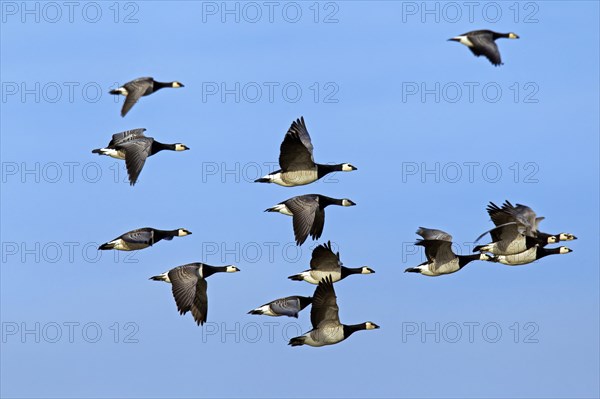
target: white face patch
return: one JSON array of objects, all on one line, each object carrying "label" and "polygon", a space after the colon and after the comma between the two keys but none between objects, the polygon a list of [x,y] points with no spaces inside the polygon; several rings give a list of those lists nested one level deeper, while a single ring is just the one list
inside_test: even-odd
[{"label": "white face patch", "polygon": [[487,261],[491,259],[492,258],[488,255],[483,253],[479,255],[481,256],[480,257],[479,259],[483,261]]},{"label": "white face patch", "polygon": [[557,238],[554,236],[550,236],[552,237],[548,237],[548,243],[554,243],[558,242]]},{"label": "white face patch", "polygon": [[233,266],[227,266],[226,271],[226,272],[230,273],[237,272],[240,270],[237,267]]},{"label": "white face patch", "polygon": [[561,254],[565,254],[573,251],[568,248],[564,246],[563,246],[561,247],[560,248],[560,249],[559,253]]},{"label": "white face patch", "polygon": [[356,205],[351,200],[347,199],[343,199],[342,202],[342,206],[346,206],[345,207]]},{"label": "white face patch", "polygon": [[173,88],[180,88],[181,86],[182,85],[178,82],[173,82],[172,85]]},{"label": "white face patch", "polygon": [[362,267],[361,272],[361,274],[372,274],[373,272],[369,268],[365,266],[366,267]]},{"label": "white face patch", "polygon": [[179,143],[175,145],[175,151],[183,151],[189,149],[184,145]]},{"label": "white face patch", "polygon": [[189,234],[190,234],[192,233],[184,229],[179,229],[178,232],[178,236],[185,236]]},{"label": "white face patch", "polygon": [[343,163],[345,164],[342,164],[342,171],[347,172],[355,170],[357,168],[355,168],[351,165],[347,163]]},{"label": "white face patch", "polygon": [[378,327],[378,326],[371,322],[367,322],[365,323],[366,325],[366,329],[368,330],[377,329]]}]

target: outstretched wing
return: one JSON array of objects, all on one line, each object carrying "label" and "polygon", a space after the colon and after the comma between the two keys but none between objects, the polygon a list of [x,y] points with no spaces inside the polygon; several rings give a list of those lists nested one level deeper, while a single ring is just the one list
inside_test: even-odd
[{"label": "outstretched wing", "polygon": [[280,148],[279,164],[283,171],[300,170],[306,170],[314,167],[313,150],[313,146],[303,118],[303,117],[293,122],[285,136]]},{"label": "outstretched wing", "polygon": [[451,235],[441,230],[436,229],[432,229],[421,227],[419,227],[416,233],[426,240],[439,240],[448,241],[452,242],[453,238]]},{"label": "outstretched wing", "polygon": [[133,129],[118,133],[112,135],[112,138],[108,146],[113,146],[124,143],[130,141],[139,137],[145,137],[144,132],[148,129],[142,128],[136,128],[138,129]]},{"label": "outstretched wing", "polygon": [[339,259],[339,253],[337,256],[332,250],[330,242],[317,246],[313,251],[310,263],[311,270],[328,271],[337,271],[342,264]]},{"label": "outstretched wing", "polygon": [[138,100],[145,94],[148,89],[152,86],[153,82],[152,78],[139,78],[124,85],[127,91],[126,98],[121,111],[121,116],[124,117]]},{"label": "outstretched wing", "polygon": [[318,203],[313,196],[298,196],[285,201],[285,206],[293,213],[293,228],[297,244],[300,245],[305,242],[305,241],[312,229],[316,214],[319,208]]},{"label": "outstretched wing", "polygon": [[315,291],[311,311],[311,321],[313,328],[317,328],[320,323],[324,321],[334,321],[339,324],[339,309],[336,301],[336,297],[332,281],[330,276],[328,276],[320,281],[318,286]]},{"label": "outstretched wing", "polygon": [[428,262],[434,262],[438,264],[444,264],[451,261],[455,259],[456,257],[451,248],[452,242],[443,240],[417,240],[416,245],[425,247],[425,252]]},{"label": "outstretched wing", "polygon": [[150,154],[153,139],[148,137],[142,137],[116,146],[116,149],[122,149],[125,153],[125,160],[131,186],[135,184],[149,154]]},{"label": "outstretched wing", "polygon": [[497,66],[502,64],[500,53],[492,35],[480,35],[469,35],[468,39],[474,46],[468,48],[477,56],[484,55],[493,65]]},{"label": "outstretched wing", "polygon": [[191,310],[194,305],[196,294],[197,285],[200,278],[197,265],[190,264],[177,267],[169,271],[168,274],[169,279],[172,284],[172,290],[175,301],[180,314],[184,314]]}]

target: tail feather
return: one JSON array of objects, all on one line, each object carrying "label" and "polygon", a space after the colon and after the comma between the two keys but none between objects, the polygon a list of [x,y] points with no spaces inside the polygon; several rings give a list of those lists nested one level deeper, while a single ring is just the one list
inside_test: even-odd
[{"label": "tail feather", "polygon": [[107,243],[100,245],[98,248],[98,250],[109,250],[114,249],[114,244],[108,243]]},{"label": "tail feather", "polygon": [[304,280],[302,275],[301,274],[298,274],[290,276],[287,278],[294,281],[302,281]]},{"label": "tail feather", "polygon": [[95,153],[101,155],[102,155],[102,154],[101,150],[103,149],[95,149],[91,151],[93,152],[91,153]]},{"label": "tail feather", "polygon": [[291,338],[288,344],[288,345],[295,346],[299,346],[304,345],[304,344],[306,337],[304,336],[301,336],[297,337]]},{"label": "tail feather", "polygon": [[250,311],[246,314],[258,315],[262,315],[263,314],[262,310],[258,309],[254,309]]},{"label": "tail feather", "polygon": [[158,276],[153,276],[149,278],[149,280],[160,281],[165,281],[165,279],[163,275],[156,275]]},{"label": "tail feather", "polygon": [[257,179],[253,182],[266,183],[270,183],[270,179],[262,177],[262,178]]},{"label": "tail feather", "polygon": [[112,90],[111,91],[110,89],[109,94],[115,95],[119,95],[122,93],[119,90],[115,89]]},{"label": "tail feather", "polygon": [[265,212],[277,212],[279,211],[275,208],[277,207],[272,207],[265,209],[264,213]]}]

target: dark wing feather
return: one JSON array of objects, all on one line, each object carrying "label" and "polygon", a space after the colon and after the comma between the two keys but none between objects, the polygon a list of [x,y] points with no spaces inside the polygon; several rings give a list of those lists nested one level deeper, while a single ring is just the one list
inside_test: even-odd
[{"label": "dark wing feather", "polygon": [[194,301],[191,307],[191,311],[194,319],[198,325],[202,325],[206,322],[207,318],[208,303],[207,290],[207,282],[204,278],[199,278],[196,285],[195,296]]},{"label": "dark wing feather", "polygon": [[112,138],[108,146],[113,146],[127,142],[139,137],[145,137],[144,132],[148,129],[142,128],[136,128],[138,129],[133,129],[118,133],[112,135]]},{"label": "dark wing feather", "polygon": [[332,281],[330,275],[320,282],[314,293],[311,311],[311,321],[313,328],[317,328],[319,324],[325,320],[339,322],[339,309],[336,301],[336,297]]},{"label": "dark wing feather", "polygon": [[149,154],[150,154],[153,138],[147,137],[142,137],[116,146],[116,149],[122,149],[125,153],[125,160],[131,186],[135,184]]},{"label": "dark wing feather", "polygon": [[486,209],[493,223],[497,226],[504,225],[510,223],[515,222],[515,219],[504,209],[492,202],[490,202]]},{"label": "dark wing feather", "polygon": [[321,236],[324,228],[325,216],[325,210],[319,207],[316,211],[315,214],[313,225],[310,232],[311,237],[315,240],[319,239]]},{"label": "dark wing feather", "polygon": [[338,271],[342,265],[339,259],[339,255],[336,255],[333,251],[331,247],[331,243],[330,242],[317,246],[313,251],[310,263],[311,270],[328,271]]},{"label": "dark wing feather", "polygon": [[139,78],[124,85],[124,86],[128,93],[122,108],[121,115],[123,117],[128,113],[133,106],[141,97],[145,95],[147,90],[153,86],[153,78]]},{"label": "dark wing feather", "polygon": [[501,59],[500,53],[496,44],[491,34],[479,34],[475,35],[468,35],[468,39],[473,43],[473,47],[468,48],[477,56],[484,55],[493,65],[497,66],[502,64]]},{"label": "dark wing feather", "polygon": [[453,252],[451,247],[452,243],[448,241],[442,240],[419,240],[416,244],[425,248],[425,253],[427,258],[430,263],[434,261],[437,263],[444,264],[453,260],[456,256]]},{"label": "dark wing feather", "polygon": [[201,278],[198,274],[198,265],[190,264],[177,267],[169,271],[168,275],[170,282],[171,280],[173,296],[180,314],[184,314],[191,310],[194,305],[196,298],[196,293],[198,282]]},{"label": "dark wing feather", "polygon": [[307,195],[303,196],[294,197],[284,202],[293,215],[293,228],[297,244],[302,246],[312,229],[316,214],[319,208],[317,200],[314,196]]},{"label": "dark wing feather", "polygon": [[313,148],[310,137],[305,125],[303,117],[293,122],[285,136],[280,148],[279,164],[283,171],[300,170],[308,170],[314,167]]},{"label": "dark wing feather", "polygon": [[527,235],[535,237],[537,233],[537,224],[543,219],[541,218],[538,219],[536,214],[533,209],[525,205],[519,204],[513,206],[509,201],[505,201],[502,208],[505,212],[512,216],[516,222],[524,227]]},{"label": "dark wing feather", "polygon": [[126,242],[131,243],[135,243],[151,245],[154,243],[154,233],[153,229],[142,228],[144,229],[139,229],[128,232],[122,235],[121,238]]},{"label": "dark wing feather", "polygon": [[491,239],[492,237],[492,242],[507,241],[507,242],[512,241],[519,236],[520,232],[517,224],[507,224],[509,225],[500,226],[495,228],[490,231]]},{"label": "dark wing feather", "polygon": [[298,312],[301,310],[301,306],[299,298],[296,296],[292,296],[290,297],[282,298],[272,301],[269,305],[271,309],[275,314],[279,315],[283,315],[293,317],[297,317]]},{"label": "dark wing feather", "polygon": [[439,240],[448,241],[452,242],[453,238],[451,235],[441,230],[436,229],[432,229],[421,227],[415,232],[426,240]]}]

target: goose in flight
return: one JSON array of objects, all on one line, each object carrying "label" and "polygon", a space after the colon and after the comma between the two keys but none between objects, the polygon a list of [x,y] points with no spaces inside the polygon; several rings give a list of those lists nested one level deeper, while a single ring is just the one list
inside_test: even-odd
[{"label": "goose in flight", "polygon": [[452,236],[444,231],[420,227],[416,233],[424,238],[419,240],[414,245],[424,246],[427,261],[415,267],[406,268],[405,272],[413,272],[428,276],[437,276],[454,273],[460,270],[469,263],[475,260],[489,261],[491,257],[485,253],[470,255],[456,255],[452,249]]},{"label": "goose in flight", "polygon": [[514,33],[500,33],[489,30],[476,30],[448,39],[450,41],[456,41],[468,47],[474,55],[478,57],[483,55],[495,66],[503,65],[500,53],[495,41],[499,38],[517,39],[520,37]]},{"label": "goose in flight", "polygon": [[[520,204],[514,205],[506,199],[501,208],[491,201],[486,209],[490,217],[496,228],[510,224],[516,224],[520,232],[528,236],[541,238],[540,245],[547,245],[549,237],[555,237],[556,241],[552,242],[565,241],[570,241],[578,238],[571,233],[550,234],[539,231],[539,223],[546,218],[538,217],[530,207]],[[479,236],[476,241],[483,237],[487,232]]]},{"label": "goose in flight", "polygon": [[126,131],[114,134],[107,147],[92,150],[92,152],[101,155],[106,155],[118,159],[125,160],[130,183],[133,187],[137,181],[139,175],[146,161],[147,157],[151,156],[163,150],[180,151],[190,150],[183,144],[179,143],[173,144],[165,144],[157,141],[153,138],[144,135],[145,128],[140,128]]},{"label": "goose in flight", "polygon": [[353,268],[344,267],[341,261],[339,252],[334,253],[330,242],[327,243],[317,246],[313,251],[310,263],[310,270],[306,270],[299,274],[289,276],[288,279],[296,281],[305,281],[312,284],[318,284],[324,277],[330,276],[333,283],[343,279],[350,275],[357,274],[371,274],[376,272],[368,266]]},{"label": "goose in flight", "polygon": [[312,303],[312,297],[298,296],[288,296],[290,297],[280,298],[275,300],[261,306],[248,312],[248,314],[273,316],[285,316],[298,318],[298,313]]},{"label": "goose in flight", "polygon": [[305,185],[313,182],[332,172],[339,171],[349,172],[358,169],[352,165],[347,163],[332,165],[315,163],[313,156],[313,146],[303,118],[303,117],[293,122],[285,136],[280,148],[279,164],[281,169],[273,172],[254,181],[264,183],[273,183],[287,187]]},{"label": "goose in flight", "polygon": [[572,250],[564,246],[549,249],[539,245],[534,246],[523,252],[512,255],[499,255],[494,257],[491,261],[500,263],[511,266],[522,265],[530,263],[540,259],[549,255],[562,254],[566,254],[572,252]]},{"label": "goose in flight", "polygon": [[297,245],[302,245],[306,240],[309,235],[315,240],[319,239],[323,231],[325,219],[325,208],[330,205],[335,205],[347,207],[357,205],[349,199],[337,199],[317,194],[308,194],[291,198],[265,210],[265,212],[278,212],[293,217],[293,225],[294,233]]},{"label": "goose in flight", "polygon": [[189,230],[182,228],[171,230],[162,230],[146,227],[127,232],[112,240],[99,246],[98,250],[113,250],[111,249],[126,251],[139,250],[149,247],[162,240],[171,240],[175,237],[180,237],[192,234]]},{"label": "goose in flight", "polygon": [[201,263],[191,263],[185,265],[179,266],[157,276],[150,277],[151,280],[158,281],[163,281],[172,284],[172,292],[179,312],[182,316],[191,310],[195,322],[199,325],[206,323],[207,317],[208,303],[206,278],[216,273],[224,272],[231,273],[241,271],[233,265],[223,266],[212,266]]},{"label": "goose in flight", "polygon": [[341,324],[339,317],[339,308],[336,301],[336,297],[331,277],[327,277],[320,282],[313,296],[313,302],[311,310],[311,322],[313,329],[301,336],[295,337],[289,341],[289,345],[296,346],[306,345],[317,347],[336,344],[346,339],[356,331],[377,329],[380,327],[372,322],[368,321],[360,324],[350,325]]},{"label": "goose in flight", "polygon": [[531,237],[520,231],[518,225],[509,223],[495,228],[489,231],[492,240],[489,244],[475,246],[472,252],[489,252],[495,255],[515,255],[525,251],[538,245],[543,246],[558,242],[557,237],[549,235],[545,237]]},{"label": "goose in flight", "polygon": [[111,95],[124,95],[126,98],[121,111],[121,116],[124,117],[138,100],[143,96],[149,95],[163,88],[180,88],[185,86],[178,81],[168,82],[160,82],[156,81],[151,77],[142,77],[126,83],[122,86],[109,92]]}]

